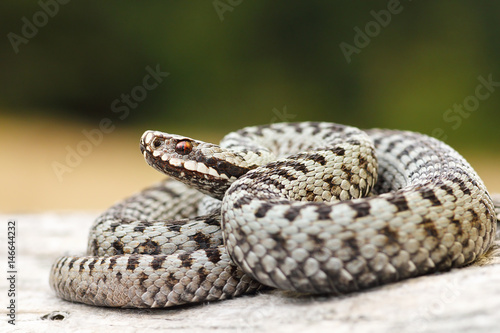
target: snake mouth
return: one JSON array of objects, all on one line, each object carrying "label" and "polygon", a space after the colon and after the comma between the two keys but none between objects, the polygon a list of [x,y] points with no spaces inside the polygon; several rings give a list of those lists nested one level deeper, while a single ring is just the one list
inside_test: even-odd
[{"label": "snake mouth", "polygon": [[188,177],[206,180],[214,180],[220,182],[231,182],[257,166],[253,165],[244,167],[236,165],[222,157],[221,150],[219,146],[208,143],[201,142],[188,137],[156,131],[146,131],[141,138],[140,147],[142,153],[147,163],[159,171],[173,177]]},{"label": "snake mouth", "polygon": [[190,160],[184,160],[177,158],[168,158],[166,159],[155,157],[153,153],[145,149],[143,153],[146,161],[148,164],[158,171],[183,183],[198,190],[203,193],[221,200],[225,192],[236,178],[231,177],[231,178],[224,174],[218,174],[215,170],[204,165]]},{"label": "snake mouth", "polygon": [[220,164],[216,159],[203,156],[202,150],[197,141],[190,138],[174,135],[168,135],[164,133],[155,131],[146,131],[141,138],[140,149],[147,163],[159,171],[175,178],[181,177],[185,177],[219,181],[225,182],[233,178],[233,175],[222,172],[218,172],[213,166]]},{"label": "snake mouth", "polygon": [[145,150],[143,154],[147,162],[157,170],[170,176],[177,177],[203,178],[209,180],[215,180],[226,181],[230,179],[225,173],[219,174],[214,168],[205,166],[205,164],[191,160],[184,160],[175,157],[165,158],[162,158],[168,154],[165,154],[160,158],[155,157],[152,153]]}]

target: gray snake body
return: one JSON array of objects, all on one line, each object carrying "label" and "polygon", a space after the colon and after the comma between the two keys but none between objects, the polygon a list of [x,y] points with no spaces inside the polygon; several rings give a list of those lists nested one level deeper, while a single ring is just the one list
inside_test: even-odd
[{"label": "gray snake body", "polygon": [[368,288],[428,273],[467,265],[485,253],[494,240],[496,228],[495,207],[482,181],[469,164],[454,150],[442,142],[418,133],[375,129],[363,132],[354,128],[335,124],[306,122],[249,127],[227,135],[219,146],[161,132],[147,131],[141,139],[141,150],[150,165],[180,181],[169,179],[115,205],[99,217],[90,233],[88,256],[66,256],[58,259],[51,269],[50,282],[57,295],[65,299],[95,305],[118,307],[165,307],[188,303],[223,299],[258,290],[264,285],[301,292],[339,294]]}]

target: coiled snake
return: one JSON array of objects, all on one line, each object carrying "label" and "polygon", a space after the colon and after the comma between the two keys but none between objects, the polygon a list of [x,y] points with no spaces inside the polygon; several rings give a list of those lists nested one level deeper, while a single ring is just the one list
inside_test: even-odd
[{"label": "coiled snake", "polygon": [[245,128],[227,135],[219,146],[176,135],[147,130],[141,138],[141,150],[148,164],[172,177],[115,205],[97,219],[90,233],[88,256],[65,256],[58,259],[51,269],[50,283],[58,296],[67,300],[109,307],[165,307],[188,303],[223,299],[258,290],[264,285],[298,292],[340,294],[364,289],[424,274],[466,265],[485,253],[495,239],[496,221],[495,207],[483,183],[471,166],[454,150],[440,141],[418,133],[375,129],[366,131],[331,123],[304,122],[275,124]]}]

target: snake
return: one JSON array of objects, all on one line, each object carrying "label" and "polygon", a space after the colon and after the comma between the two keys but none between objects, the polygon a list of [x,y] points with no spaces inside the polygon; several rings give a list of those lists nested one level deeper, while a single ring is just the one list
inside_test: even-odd
[{"label": "snake", "polygon": [[227,134],[218,145],[180,135],[148,130],[141,136],[140,149],[147,163],[169,177],[115,204],[97,218],[90,232],[87,255],[65,255],[56,260],[50,271],[50,285],[58,297],[69,301],[98,306],[132,308],[160,308],[225,299],[270,288],[310,294],[337,295],[364,290],[418,276],[465,266],[484,255],[495,240],[498,205],[494,203],[483,182],[468,162],[450,146],[434,138],[416,132],[381,129],[362,130],[349,126],[326,122],[296,122],[251,126]]}]

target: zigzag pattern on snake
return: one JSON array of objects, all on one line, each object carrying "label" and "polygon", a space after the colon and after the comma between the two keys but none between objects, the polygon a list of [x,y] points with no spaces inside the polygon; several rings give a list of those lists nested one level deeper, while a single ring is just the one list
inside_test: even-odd
[{"label": "zigzag pattern on snake", "polygon": [[265,286],[310,293],[340,294],[369,288],[424,274],[467,265],[486,252],[495,238],[496,217],[494,204],[483,183],[471,166],[454,150],[440,141],[418,133],[377,129],[362,131],[351,127],[330,123],[303,122],[275,124],[245,128],[229,134],[217,145],[155,131],[146,131],[141,139],[141,150],[148,164],[172,177],[117,204],[99,217],[90,231],[88,256],[65,256],[58,259],[51,269],[50,285],[62,299],[94,305],[116,307],[166,307],[182,304],[223,299],[255,291]]}]

